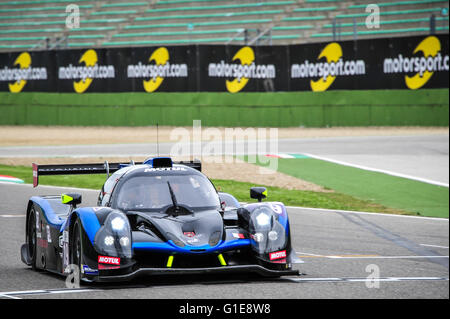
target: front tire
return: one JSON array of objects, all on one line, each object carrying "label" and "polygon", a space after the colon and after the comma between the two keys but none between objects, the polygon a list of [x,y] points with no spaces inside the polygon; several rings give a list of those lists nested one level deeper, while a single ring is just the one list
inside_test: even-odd
[{"label": "front tire", "polygon": [[79,278],[74,278],[75,282],[80,283],[81,277],[81,270],[83,251],[82,247],[81,232],[81,225],[78,219],[74,223],[72,234],[72,239],[70,245],[70,264],[76,266],[76,269],[71,268],[72,273],[71,276],[76,276]]}]

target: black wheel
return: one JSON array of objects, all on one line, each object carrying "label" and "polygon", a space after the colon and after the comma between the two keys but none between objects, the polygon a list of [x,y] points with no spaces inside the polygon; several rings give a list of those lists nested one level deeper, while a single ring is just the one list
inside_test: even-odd
[{"label": "black wheel", "polygon": [[66,284],[73,288],[79,288],[81,280],[81,272],[82,256],[83,248],[82,250],[81,229],[81,222],[77,219],[74,224],[72,234],[72,238],[69,249],[70,253],[69,258],[70,263],[69,268],[70,266],[68,277],[69,281],[68,283],[66,279]]},{"label": "black wheel", "polygon": [[74,225],[72,239],[71,247],[70,248],[71,256],[70,260],[71,264],[78,266],[78,269],[81,269],[82,257],[81,233],[81,229],[79,221],[77,220]]},{"label": "black wheel", "polygon": [[26,238],[28,250],[29,257],[31,261],[31,265],[33,270],[37,269],[36,268],[37,242],[36,218],[36,214],[33,205],[30,210],[27,226],[27,234]]}]

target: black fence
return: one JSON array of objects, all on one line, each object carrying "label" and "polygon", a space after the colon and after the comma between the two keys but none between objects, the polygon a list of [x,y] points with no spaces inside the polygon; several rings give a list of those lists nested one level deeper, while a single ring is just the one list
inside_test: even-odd
[{"label": "black fence", "polygon": [[18,52],[0,53],[0,91],[21,92],[76,92],[80,93],[97,92],[232,92],[322,91],[330,90],[393,89],[449,88],[449,46],[448,35],[430,36],[391,38],[281,46],[263,46],[249,47],[243,46],[203,45],[93,49]]}]

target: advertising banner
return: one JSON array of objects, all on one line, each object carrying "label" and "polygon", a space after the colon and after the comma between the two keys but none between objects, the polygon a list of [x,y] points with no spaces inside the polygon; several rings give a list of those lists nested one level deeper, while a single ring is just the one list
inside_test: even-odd
[{"label": "advertising banner", "polygon": [[320,91],[342,89],[352,90],[365,89],[418,89],[422,87],[433,88],[448,88],[449,57],[448,48],[448,36],[434,36],[379,39],[312,44],[290,46],[290,79],[292,91]]},{"label": "advertising banner", "polygon": [[15,93],[26,92],[75,92],[80,94],[94,92],[225,92],[233,93],[251,92],[311,91],[318,92],[332,90],[353,90],[449,88],[449,58],[448,35],[420,36],[278,46],[268,46],[204,45],[145,47],[12,52],[0,54],[0,91]]},{"label": "advertising banner", "polygon": [[132,49],[125,63],[118,61],[118,65],[125,66],[123,77],[119,81],[124,84],[127,91],[138,92],[192,92],[197,90],[197,82],[196,80],[198,72],[197,61],[197,48],[194,46],[180,46],[176,47],[136,48]]},{"label": "advertising banner", "polygon": [[56,78],[53,73],[55,69],[51,62],[54,61],[54,52],[14,52],[10,53],[4,53],[0,54],[0,91],[4,91],[14,93],[19,93],[23,91],[50,92],[57,92],[56,81],[55,83]]},{"label": "advertising banner", "polygon": [[382,72],[384,81],[390,79],[390,85],[394,88],[406,88],[414,90],[424,87],[433,88],[448,88],[449,84],[449,41],[448,35],[406,38],[402,38],[402,41],[390,41],[389,46],[391,49],[388,55],[378,56],[379,52],[374,52],[378,57],[378,71]]},{"label": "advertising banner", "polygon": [[264,92],[285,91],[289,91],[288,76],[288,53],[287,46],[261,46],[257,47],[239,46],[199,46],[199,55],[201,63],[199,76],[200,78],[199,91],[204,91],[227,92],[233,93],[242,92]]}]

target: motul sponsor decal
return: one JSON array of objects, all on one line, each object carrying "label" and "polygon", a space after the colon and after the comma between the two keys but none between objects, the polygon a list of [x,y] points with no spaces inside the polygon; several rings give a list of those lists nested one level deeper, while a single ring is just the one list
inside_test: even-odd
[{"label": "motul sponsor decal", "polygon": [[270,261],[271,260],[275,260],[283,258],[286,258],[286,250],[282,250],[284,251],[273,252],[269,254]]},{"label": "motul sponsor decal", "polygon": [[98,256],[98,263],[108,264],[115,265],[120,265],[120,258],[118,257],[112,257],[102,256]]}]

